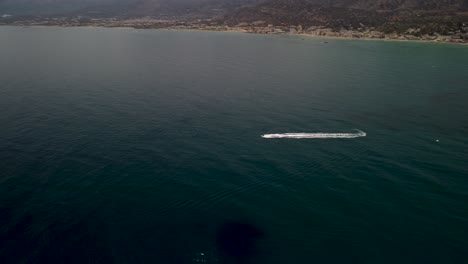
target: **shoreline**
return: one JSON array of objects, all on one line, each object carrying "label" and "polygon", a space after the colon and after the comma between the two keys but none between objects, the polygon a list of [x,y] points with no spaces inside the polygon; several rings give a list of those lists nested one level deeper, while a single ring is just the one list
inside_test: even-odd
[{"label": "shoreline", "polygon": [[[272,34],[251,32],[240,30],[221,30],[199,29],[185,29],[163,28],[152,29],[155,30],[181,31],[191,31],[218,32],[235,33],[239,33],[257,35],[285,36],[291,36],[312,38],[321,39],[347,40],[353,40],[357,41],[361,40],[363,41],[392,42],[415,43],[440,44],[448,44],[468,46],[468,42],[464,43],[444,41],[422,40],[406,40],[387,38],[363,38],[331,36],[322,36],[311,34],[294,34],[288,33]],[[129,27],[132,29],[138,29],[140,28],[135,28]],[[113,28],[111,27],[102,27],[105,28]],[[142,30],[147,30],[145,29],[139,29]]]},{"label": "shoreline", "polygon": [[[246,30],[234,29],[224,30],[201,28],[200,29],[194,28],[174,28],[169,27],[165,28],[158,28],[154,30],[163,30],[186,31],[195,31],[216,32],[241,33],[259,35],[287,36],[292,36],[312,38],[323,39],[348,40],[355,40],[374,41],[395,42],[418,43],[446,44],[464,45],[468,47],[468,42],[453,42],[449,41],[416,39],[411,40],[409,39],[381,38],[360,37],[360,38],[355,37],[341,36],[332,36],[312,34],[302,33],[276,33],[276,34],[256,32],[251,32]],[[136,28],[132,27],[134,29],[140,29]]]},{"label": "shoreline", "polygon": [[422,40],[406,40],[387,38],[380,39],[376,38],[358,38],[348,37],[326,36],[318,36],[310,34],[296,34],[296,36],[300,36],[314,38],[332,39],[339,40],[354,40],[371,41],[394,42],[413,43],[417,43],[438,44],[448,44],[459,45],[468,46],[468,43],[461,43],[445,41]]},{"label": "shoreline", "polygon": [[150,28],[144,28],[133,26],[117,26],[95,25],[46,25],[34,24],[30,25],[26,24],[22,25],[8,24],[0,24],[0,26],[13,27],[47,27],[70,28],[97,28],[120,29],[150,30],[186,31],[194,31],[214,32],[237,33],[261,35],[291,36],[321,39],[348,40],[378,41],[395,42],[419,43],[436,44],[453,44],[457,45],[468,46],[468,42],[459,42],[439,40],[413,39],[382,38],[361,37],[343,36],[334,36],[313,34],[301,33],[290,33],[286,32],[276,33],[269,33],[249,31],[245,29],[237,28],[218,29],[206,28],[175,28],[170,26],[166,27]]}]

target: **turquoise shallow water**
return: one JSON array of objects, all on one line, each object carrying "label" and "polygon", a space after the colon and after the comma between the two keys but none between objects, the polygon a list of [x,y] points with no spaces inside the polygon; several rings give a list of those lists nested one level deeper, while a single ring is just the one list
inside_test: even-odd
[{"label": "turquoise shallow water", "polygon": [[[468,262],[468,89],[468,48],[463,46],[394,42],[327,40],[289,36],[271,36],[230,33],[88,28],[38,28],[0,27],[0,263],[459,263]],[[261,134],[298,132],[353,133],[355,128],[365,131],[368,136],[351,139],[263,139]]]}]

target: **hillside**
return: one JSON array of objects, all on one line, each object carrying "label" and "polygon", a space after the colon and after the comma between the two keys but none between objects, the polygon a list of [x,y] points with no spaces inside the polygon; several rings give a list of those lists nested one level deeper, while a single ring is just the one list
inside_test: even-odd
[{"label": "hillside", "polygon": [[189,14],[194,14],[204,16],[216,13],[227,13],[240,8],[266,5],[279,6],[280,2],[285,5],[297,5],[296,9],[304,7],[305,3],[310,6],[314,6],[326,8],[339,8],[364,10],[368,11],[385,10],[399,11],[406,10],[468,11],[468,0],[303,0],[301,1],[289,0],[177,0],[0,0],[0,14],[10,13],[14,15],[66,15],[78,13],[85,14],[98,14],[102,16],[159,16],[169,14],[183,16]]},{"label": "hillside", "polygon": [[[361,31],[373,31],[388,34],[408,34],[412,36],[437,35],[454,36],[458,39],[468,39],[468,0],[13,0],[0,0],[0,24],[7,24],[25,20],[24,24],[37,24],[80,25],[89,24],[93,18],[108,19],[115,21],[132,20],[132,22],[119,23],[111,22],[112,26],[130,26],[142,28],[158,28],[179,25],[198,27],[213,26],[218,30],[223,27],[235,27],[254,32],[266,32],[252,28],[265,26],[284,27],[277,32],[288,31],[287,27],[310,28],[326,28],[336,32],[342,30]],[[40,20],[60,17],[60,19],[45,23]],[[156,20],[160,19],[173,22],[152,22],[151,19]],[[102,26],[110,25],[105,21],[98,24]],[[149,21],[142,21],[137,18],[149,19]]]},{"label": "hillside", "polygon": [[326,4],[322,1],[294,0],[273,0],[251,7],[240,8],[224,17],[224,21],[229,25],[249,24],[261,21],[275,26],[290,25],[305,27],[320,26],[338,30],[343,29],[374,28],[379,31],[387,33],[395,32],[402,33],[410,30],[412,35],[418,35],[438,33],[449,35],[459,31],[465,33],[468,22],[468,13],[464,12],[467,1],[445,0],[448,4],[444,6],[439,5],[434,1],[410,0],[406,1],[384,0],[379,1],[353,0],[330,1]]}]

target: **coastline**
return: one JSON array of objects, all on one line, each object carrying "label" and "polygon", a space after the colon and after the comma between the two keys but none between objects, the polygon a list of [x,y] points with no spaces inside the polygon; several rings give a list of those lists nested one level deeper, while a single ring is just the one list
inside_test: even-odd
[{"label": "coastline", "polygon": [[320,36],[304,34],[296,34],[296,36],[308,37],[313,38],[331,39],[340,40],[352,40],[373,41],[394,42],[413,43],[417,43],[438,44],[452,44],[457,45],[468,46],[468,43],[461,43],[445,41],[422,40],[405,40],[386,38],[381,39],[375,38],[359,38],[347,37],[325,36]]},{"label": "coastline", "polygon": [[[157,30],[182,31],[189,31],[196,32],[194,31],[213,32],[240,33],[247,34],[261,35],[286,36],[291,36],[313,38],[319,39],[342,40],[351,40],[360,41],[358,40],[366,41],[391,42],[414,43],[439,44],[450,44],[457,45],[468,46],[468,42],[464,43],[453,42],[445,41],[421,40],[404,40],[388,38],[378,39],[380,38],[359,38],[349,37],[327,36],[321,36],[313,34],[293,34],[289,33],[273,34],[260,33],[250,32],[242,30],[221,30],[199,29],[189,29],[167,28],[152,29]],[[129,27],[133,29],[139,29],[135,28]],[[107,28],[113,28],[111,27],[104,27]]]},{"label": "coastline", "polygon": [[264,35],[291,36],[324,39],[347,40],[381,41],[392,42],[420,43],[435,44],[453,44],[465,46],[468,46],[468,42],[462,42],[446,41],[438,39],[434,40],[420,39],[409,39],[387,38],[388,37],[380,38],[363,37],[341,36],[319,35],[317,31],[312,34],[306,33],[292,33],[288,32],[272,33],[258,32],[236,27],[224,27],[223,29],[206,27],[188,27],[184,28],[168,26],[169,27],[147,27],[143,28],[138,26],[121,25],[123,26],[105,25],[78,25],[34,24],[0,24],[0,26],[21,27],[48,27],[71,28],[98,28],[121,29],[153,30],[183,31],[194,31],[214,32],[237,33]]},{"label": "coastline", "polygon": [[263,35],[293,36],[302,37],[322,39],[350,40],[380,41],[395,42],[418,43],[446,44],[468,45],[468,42],[458,42],[438,40],[416,39],[408,39],[386,38],[379,38],[361,37],[341,36],[319,35],[316,32],[312,34],[304,33],[290,33],[286,32],[278,33],[267,33],[250,31],[245,29],[234,28],[230,28],[222,30],[218,29],[202,28],[178,28],[168,27],[166,28],[160,28],[158,29],[165,30],[194,31],[219,32],[228,32],[241,33]]}]

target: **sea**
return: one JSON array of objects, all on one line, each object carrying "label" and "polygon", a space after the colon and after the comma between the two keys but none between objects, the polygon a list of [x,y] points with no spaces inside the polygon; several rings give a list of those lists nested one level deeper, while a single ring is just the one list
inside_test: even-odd
[{"label": "sea", "polygon": [[22,27],[2,26],[0,30],[0,263],[218,263],[222,264],[383,263],[468,263],[468,46],[414,42],[326,39],[293,35],[261,35],[227,32],[47,27]]}]

